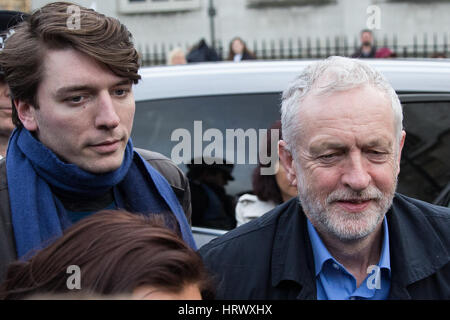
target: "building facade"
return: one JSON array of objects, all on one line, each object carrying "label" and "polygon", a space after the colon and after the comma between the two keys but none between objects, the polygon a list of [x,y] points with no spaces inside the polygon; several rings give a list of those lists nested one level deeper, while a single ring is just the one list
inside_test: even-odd
[{"label": "building facade", "polygon": [[[351,52],[353,47],[359,44],[359,32],[366,28],[372,29],[378,44],[396,47],[400,51],[404,50],[403,46],[416,46],[416,51],[424,50],[425,46],[430,46],[429,51],[439,51],[448,50],[450,23],[450,0],[181,0],[77,0],[78,4],[94,8],[98,11],[119,18],[130,30],[140,51],[168,50],[176,45],[186,49],[203,38],[209,45],[214,38],[216,47],[220,47],[224,57],[228,51],[228,43],[234,36],[239,36],[245,40],[250,48],[261,53],[263,49],[280,56],[280,48],[303,49],[304,57],[308,56],[304,49],[310,46],[313,58],[315,48],[347,46]],[[37,8],[51,1],[41,0],[32,0],[32,8]]]},{"label": "building facade", "polygon": [[31,8],[31,0],[0,0],[0,10],[11,10],[16,11],[29,12]]}]

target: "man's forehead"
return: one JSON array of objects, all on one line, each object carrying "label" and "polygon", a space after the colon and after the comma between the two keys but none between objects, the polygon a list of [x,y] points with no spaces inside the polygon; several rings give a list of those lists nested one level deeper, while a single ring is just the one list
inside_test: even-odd
[{"label": "man's forehead", "polygon": [[372,132],[385,132],[388,138],[394,135],[394,113],[391,106],[391,102],[382,92],[377,89],[369,87],[355,88],[345,91],[340,91],[325,95],[321,95],[316,93],[312,93],[303,100],[298,116],[301,130],[299,134],[309,141],[315,136],[323,134],[330,135],[344,135],[348,134],[353,135],[364,134],[366,135]]},{"label": "man's forehead", "polygon": [[341,138],[329,135],[315,136],[311,141],[309,145],[309,150],[313,153],[318,153],[322,151],[329,150],[346,150],[352,147],[354,141],[354,145],[359,148],[387,148],[391,149],[393,145],[394,140],[386,134],[382,133],[375,136],[358,136],[353,139],[346,139],[346,137],[341,137]]},{"label": "man's forehead", "polygon": [[345,114],[354,115],[374,112],[393,117],[392,103],[386,94],[379,89],[369,85],[356,86],[346,89],[338,90],[331,88],[337,76],[331,73],[319,78],[311,91],[300,103],[300,110],[299,114],[300,118],[307,116],[326,117],[334,113],[337,115]]},{"label": "man's forehead", "polygon": [[123,78],[116,75],[104,65],[83,53],[72,49],[63,49],[61,50],[47,50],[44,60],[44,69],[42,82],[49,81],[55,84],[55,89],[65,87],[87,86],[94,87],[101,85],[102,87],[106,83],[109,85],[113,85],[119,82],[123,82],[128,80],[127,78]]}]

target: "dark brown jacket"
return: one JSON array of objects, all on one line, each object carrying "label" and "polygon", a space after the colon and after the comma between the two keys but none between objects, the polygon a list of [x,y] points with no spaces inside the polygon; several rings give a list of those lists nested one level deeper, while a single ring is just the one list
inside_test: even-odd
[{"label": "dark brown jacket", "polygon": [[[4,280],[5,273],[9,263],[17,259],[12,223],[6,172],[6,166],[5,159],[1,159],[0,162],[0,282]],[[164,156],[158,153],[136,148],[135,149],[148,163],[165,177],[171,186],[179,201],[185,213],[189,223],[191,222],[191,207],[189,183],[182,171],[170,160]]]}]

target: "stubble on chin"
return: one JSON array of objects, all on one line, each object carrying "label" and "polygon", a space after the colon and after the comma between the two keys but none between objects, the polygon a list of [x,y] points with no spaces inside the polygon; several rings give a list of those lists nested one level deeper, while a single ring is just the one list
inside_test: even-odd
[{"label": "stubble on chin", "polygon": [[[357,240],[365,238],[374,231],[381,222],[392,203],[397,182],[389,192],[383,193],[377,188],[372,186],[362,193],[356,193],[350,190],[341,190],[335,191],[328,195],[324,194],[316,194],[305,184],[301,185],[300,178],[298,187],[299,193],[299,200],[307,217],[319,232],[329,234],[338,239],[344,242]],[[352,198],[360,197],[365,198],[373,198],[372,202],[367,210],[357,213],[351,213],[347,212],[336,203],[334,199],[345,198],[345,197]]]}]

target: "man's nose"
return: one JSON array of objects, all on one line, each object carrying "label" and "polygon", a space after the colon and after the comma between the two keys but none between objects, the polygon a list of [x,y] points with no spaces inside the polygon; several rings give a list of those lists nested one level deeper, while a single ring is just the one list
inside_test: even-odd
[{"label": "man's nose", "polygon": [[359,152],[350,155],[348,161],[345,165],[344,172],[342,176],[342,182],[346,187],[350,188],[355,191],[361,191],[365,189],[369,186],[371,181],[371,177],[365,165],[364,160],[361,154]]},{"label": "man's nose", "polygon": [[113,100],[111,96],[108,92],[103,92],[99,94],[98,100],[97,111],[95,120],[95,124],[97,128],[112,129],[118,126],[120,122],[120,119],[116,111],[115,106]]}]

